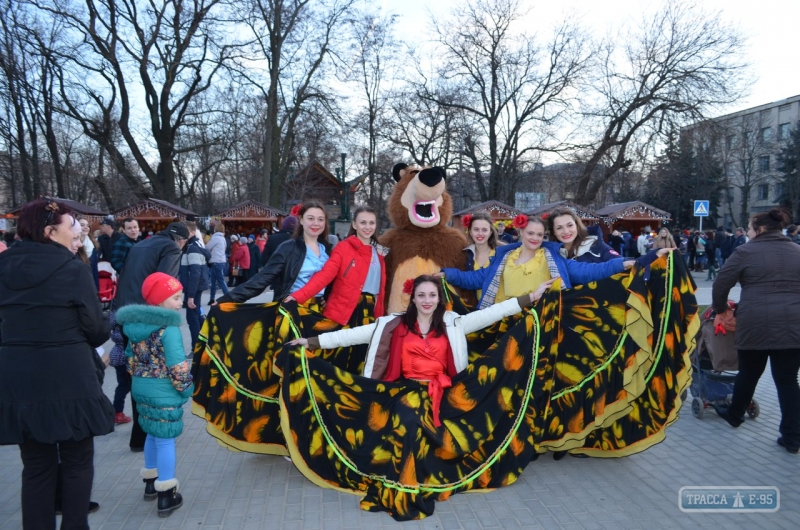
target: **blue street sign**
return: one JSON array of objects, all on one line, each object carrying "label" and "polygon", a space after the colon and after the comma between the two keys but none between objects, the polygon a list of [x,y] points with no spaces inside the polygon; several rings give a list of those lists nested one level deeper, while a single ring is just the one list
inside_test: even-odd
[{"label": "blue street sign", "polygon": [[705,217],[709,216],[709,200],[694,200],[694,216],[699,217]]}]

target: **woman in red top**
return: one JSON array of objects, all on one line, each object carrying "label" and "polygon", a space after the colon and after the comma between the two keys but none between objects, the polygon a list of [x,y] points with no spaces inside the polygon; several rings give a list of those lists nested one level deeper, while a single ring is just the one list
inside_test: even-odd
[{"label": "woman in red top", "polygon": [[302,304],[319,293],[328,286],[331,286],[323,313],[325,317],[342,325],[358,326],[371,323],[374,319],[383,315],[385,279],[386,281],[384,257],[388,250],[378,244],[376,237],[377,227],[377,216],[374,209],[368,206],[359,206],[354,213],[354,217],[348,237],[337,245],[332,252],[330,258],[320,271],[315,274],[303,288],[292,293],[284,299],[285,302],[296,301]]}]

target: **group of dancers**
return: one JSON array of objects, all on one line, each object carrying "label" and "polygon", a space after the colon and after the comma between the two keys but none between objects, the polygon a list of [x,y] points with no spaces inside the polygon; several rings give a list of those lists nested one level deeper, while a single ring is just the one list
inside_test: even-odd
[{"label": "group of dancers", "polygon": [[[435,502],[459,492],[513,484],[528,464],[542,454],[615,457],[637,453],[662,440],[667,426],[675,421],[690,374],[689,356],[698,326],[694,286],[682,260],[664,248],[632,261],[621,258],[597,236],[592,236],[571,209],[557,209],[546,218],[519,216],[515,221],[520,241],[501,245],[491,218],[483,213],[466,217],[464,224],[468,239],[463,268],[445,268],[438,274],[406,279],[402,290],[411,298],[406,312],[384,315],[387,249],[377,242],[377,213],[367,205],[356,208],[349,235],[332,250],[328,247],[326,209],[314,200],[300,205],[294,237],[281,245],[261,272],[217,301],[203,327],[192,367],[194,379],[193,412],[207,421],[207,431],[233,450],[288,456],[307,478],[319,485],[361,495],[362,509],[388,512],[399,521],[432,515]],[[242,304],[270,287],[274,303]]]}]

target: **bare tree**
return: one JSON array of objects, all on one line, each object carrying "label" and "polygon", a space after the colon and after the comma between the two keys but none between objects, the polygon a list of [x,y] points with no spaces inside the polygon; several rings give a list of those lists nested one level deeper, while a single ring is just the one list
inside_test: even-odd
[{"label": "bare tree", "polygon": [[[750,204],[752,192],[760,185],[767,184],[773,180],[775,167],[770,164],[771,154],[776,151],[775,143],[771,135],[772,118],[767,114],[758,112],[742,116],[726,122],[714,124],[714,131],[718,144],[727,185],[729,189],[738,189],[741,199],[739,226],[747,226],[750,215]],[[726,201],[731,218],[736,219],[733,207],[733,193],[726,193]]]},{"label": "bare tree", "polygon": [[781,149],[777,159],[780,173],[781,191],[779,198],[781,204],[790,209],[795,224],[800,223],[800,172],[798,171],[800,163],[800,128],[794,127],[790,132],[788,137],[778,138],[781,142]]},{"label": "bare tree", "polygon": [[[0,66],[2,94],[2,101],[5,108],[2,132],[7,151],[9,171],[4,178],[16,181],[17,169],[22,181],[21,191],[25,201],[31,200],[42,192],[39,158],[39,130],[36,119],[36,111],[39,107],[39,92],[37,88],[38,82],[36,78],[38,57],[30,44],[28,25],[33,23],[32,18],[20,6],[20,2],[13,0],[3,0],[0,4],[2,11],[0,18]],[[12,186],[12,200],[16,201],[17,182],[10,182]]]},{"label": "bare tree", "polygon": [[[618,171],[628,167],[632,162],[628,147],[634,142],[663,141],[669,132],[681,124],[702,120],[709,110],[734,101],[742,95],[744,64],[741,59],[743,40],[738,31],[723,22],[720,14],[707,14],[687,2],[669,0],[663,9],[651,18],[644,20],[640,28],[627,34],[609,36],[594,53],[593,74],[582,89],[587,101],[580,128],[597,130],[597,140],[590,143],[591,152],[578,185],[575,200],[582,205],[592,203],[601,187]],[[593,178],[597,168],[606,160],[606,166],[599,177]]]},{"label": "bare tree", "polygon": [[[434,89],[430,82],[423,84],[420,95],[440,105],[461,110],[474,117],[480,128],[479,135],[465,137],[464,152],[471,161],[483,201],[493,198],[509,201],[514,191],[507,181],[517,170],[518,163],[530,152],[543,147],[524,142],[532,130],[550,127],[569,106],[571,91],[587,60],[581,35],[576,28],[566,23],[556,29],[553,36],[544,44],[522,30],[524,13],[520,0],[468,0],[454,9],[450,18],[433,21],[443,57],[438,72],[439,86],[451,88],[444,94]],[[488,186],[484,186],[484,174],[488,169]]]},{"label": "bare tree", "polygon": [[361,104],[362,110],[357,114],[353,124],[366,138],[367,145],[365,154],[366,178],[368,187],[367,200],[369,204],[377,204],[380,191],[377,162],[380,138],[379,127],[385,114],[390,88],[389,84],[394,75],[395,60],[399,47],[392,33],[396,16],[392,15],[382,17],[379,13],[368,12],[358,13],[349,22],[353,35],[351,50],[354,57],[342,76],[343,79],[351,79],[349,73],[353,72],[354,83],[357,87],[357,99]]},{"label": "bare tree", "polygon": [[[66,113],[83,124],[84,132],[97,140],[110,155],[117,170],[141,197],[144,191],[133,168],[128,167],[125,155],[110,141],[111,123],[115,123],[139,171],[145,176],[155,195],[169,201],[177,200],[174,162],[176,134],[185,123],[191,100],[207,90],[233,47],[220,41],[225,32],[215,14],[222,0],[155,0],[147,3],[142,0],[88,0],[81,5],[49,0],[34,0],[34,6],[50,14],[70,32],[74,40],[72,46],[52,51],[62,65],[60,77]],[[154,168],[148,153],[152,147],[157,154],[158,162]],[[146,121],[140,124],[137,119],[138,110],[144,110]],[[148,131],[144,139],[140,135],[141,130]]]},{"label": "bare tree", "polygon": [[[246,58],[237,62],[239,73],[251,81],[253,88],[261,93],[266,107],[264,122],[262,173],[260,201],[279,207],[282,191],[292,159],[296,123],[306,104],[312,100],[326,100],[329,93],[318,83],[324,72],[325,60],[331,58],[333,46],[339,38],[339,27],[345,15],[353,4],[353,0],[327,0],[315,2],[308,0],[250,0],[243,22],[250,28],[251,49]],[[266,62],[266,72],[259,66]]]},{"label": "bare tree", "polygon": [[[420,165],[434,165],[449,169],[453,168],[460,159],[464,136],[475,129],[465,126],[465,113],[459,109],[439,104],[430,98],[420,98],[415,92],[409,92],[407,85],[394,91],[389,104],[390,112],[384,116],[380,128],[381,137],[397,148],[409,154],[412,161]],[[444,95],[439,92],[440,98],[445,99]]]}]

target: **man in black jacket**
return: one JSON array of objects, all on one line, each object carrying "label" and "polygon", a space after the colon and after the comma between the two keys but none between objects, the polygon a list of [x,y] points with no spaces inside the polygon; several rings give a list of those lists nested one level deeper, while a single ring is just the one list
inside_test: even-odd
[{"label": "man in black jacket", "polygon": [[146,304],[141,292],[141,288],[146,277],[155,272],[162,272],[178,278],[179,272],[181,251],[189,237],[188,228],[183,223],[173,222],[162,232],[133,246],[128,254],[124,272],[121,276],[118,291],[118,307],[133,304]]},{"label": "man in black jacket", "polygon": [[112,217],[106,217],[101,220],[100,229],[102,233],[97,240],[100,247],[98,254],[99,261],[105,261],[110,262],[113,248],[116,242],[122,237],[121,233],[117,231],[116,222]]},{"label": "man in black jacket", "polygon": [[725,231],[723,226],[718,226],[715,232],[714,237],[714,245],[715,251],[716,265],[719,269],[723,265],[725,259],[722,255],[722,250],[725,243],[725,237],[726,239]]},{"label": "man in black jacket", "polygon": [[744,245],[747,241],[745,234],[745,229],[739,226],[736,230],[736,235],[732,246],[731,255],[739,246]]},{"label": "man in black jacket", "polygon": [[[165,230],[154,236],[138,243],[131,248],[126,260],[124,273],[121,275],[117,295],[117,309],[132,304],[146,304],[141,292],[145,278],[155,272],[162,272],[178,278],[179,274],[181,251],[189,237],[189,229],[181,222],[172,222]],[[138,423],[138,413],[135,402],[131,398],[133,413],[133,426],[129,445],[132,451],[139,452],[143,450],[146,435]],[[128,337],[124,337],[126,346]]]},{"label": "man in black jacket", "polygon": [[258,272],[261,256],[259,249],[255,241],[255,236],[251,235],[247,237],[246,242],[250,256],[250,268],[246,272],[246,277],[248,280],[254,276]]},{"label": "man in black jacket", "polygon": [[720,264],[720,268],[725,261],[727,261],[731,254],[733,250],[734,240],[733,234],[730,228],[726,228],[724,233],[725,237],[721,249],[722,262]]}]

